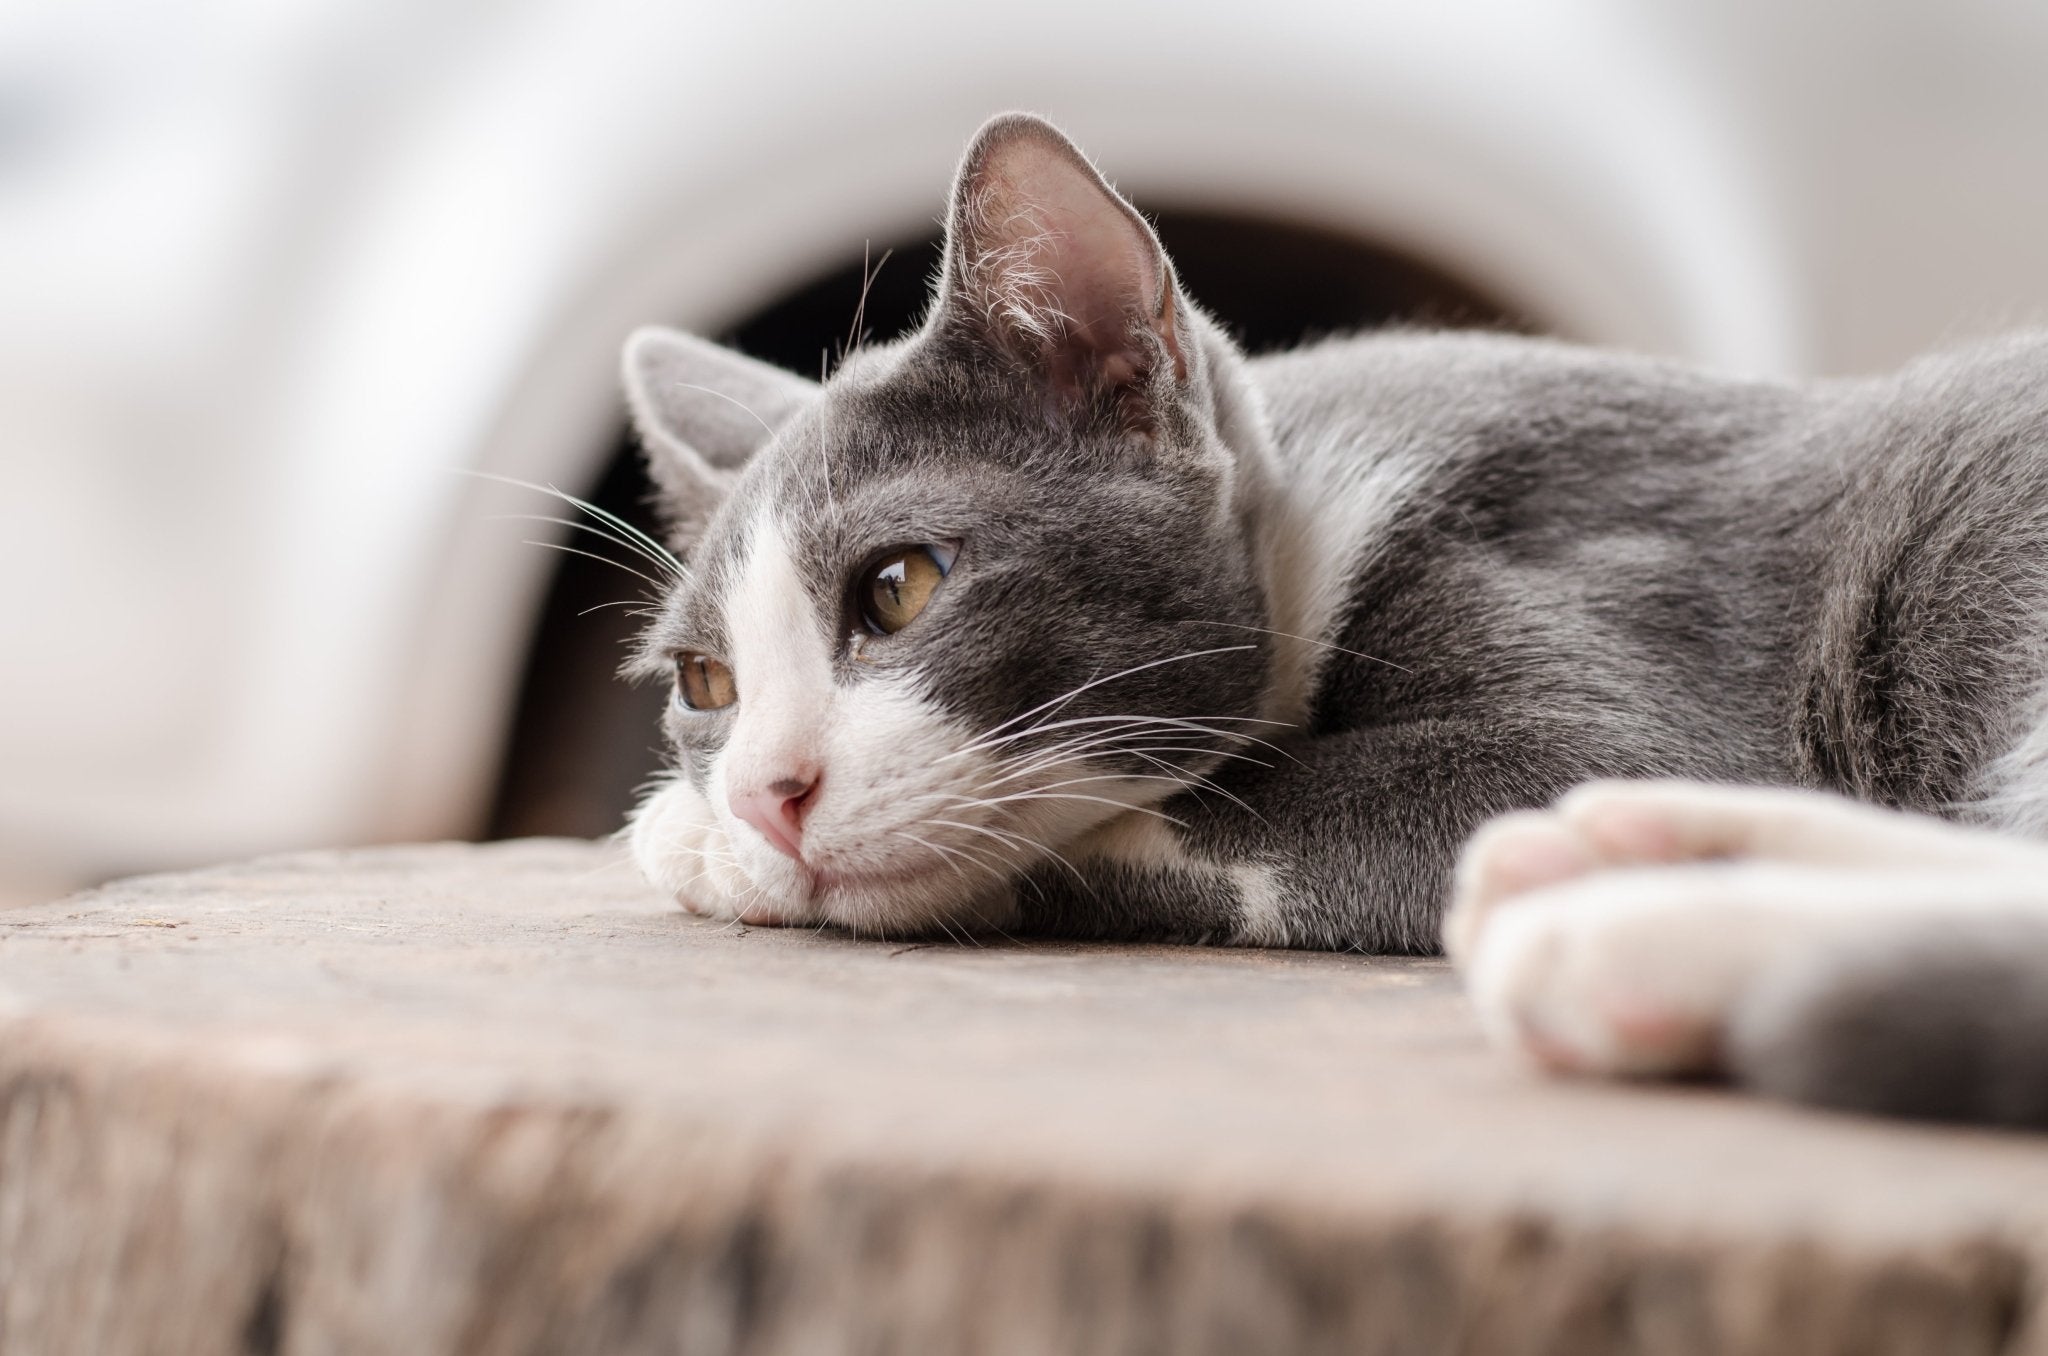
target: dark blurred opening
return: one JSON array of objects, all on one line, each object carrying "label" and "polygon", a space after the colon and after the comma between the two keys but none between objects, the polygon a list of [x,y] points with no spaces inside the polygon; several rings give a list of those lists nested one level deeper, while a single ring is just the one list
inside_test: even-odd
[{"label": "dark blurred opening", "polygon": [[[627,608],[604,606],[632,595],[632,577],[581,556],[564,556],[539,617],[514,719],[489,832],[492,836],[605,834],[619,828],[640,784],[660,766],[658,721],[665,691],[630,688],[614,676],[638,629]],[[1421,261],[1339,234],[1263,219],[1198,212],[1164,212],[1155,221],[1186,288],[1253,352],[1287,347],[1315,337],[1396,322],[1436,325],[1529,328],[1526,322],[1470,285]],[[861,295],[864,263],[858,259],[767,306],[722,337],[746,352],[815,377],[847,341]],[[862,327],[877,340],[901,334],[920,320],[938,259],[938,241],[926,239],[873,255]],[[629,439],[625,438],[588,499],[652,531],[647,483]]]}]

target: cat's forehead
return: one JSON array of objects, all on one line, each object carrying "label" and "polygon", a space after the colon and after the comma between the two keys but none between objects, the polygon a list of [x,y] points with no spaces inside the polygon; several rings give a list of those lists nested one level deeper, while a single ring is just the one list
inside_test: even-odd
[{"label": "cat's forehead", "polygon": [[890,476],[920,467],[943,468],[974,460],[1016,463],[1043,448],[1055,432],[1041,417],[1033,417],[1029,388],[999,367],[953,351],[933,339],[850,356],[811,405],[782,429],[749,470],[797,491],[827,468],[839,482]]},{"label": "cat's forehead", "polygon": [[827,544],[970,507],[974,494],[992,492],[995,483],[1043,452],[1049,431],[1017,416],[1016,403],[957,369],[913,351],[850,360],[812,404],[789,420],[743,470],[704,545],[725,556],[744,546],[748,525],[766,512],[776,513],[804,539]]},{"label": "cat's forehead", "polygon": [[699,629],[721,629],[725,606],[767,524],[823,607],[845,594],[851,573],[888,548],[945,540],[1052,528],[1086,499],[1093,479],[1080,469],[1093,458],[1116,460],[1097,434],[1049,421],[1016,375],[928,338],[859,353],[847,360],[810,405],[791,417],[745,466],[690,557],[695,580],[684,599],[685,613]]}]

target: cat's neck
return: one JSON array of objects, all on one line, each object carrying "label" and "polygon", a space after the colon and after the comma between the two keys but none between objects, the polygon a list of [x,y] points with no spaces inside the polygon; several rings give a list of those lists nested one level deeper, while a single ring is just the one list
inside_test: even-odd
[{"label": "cat's neck", "polygon": [[1341,416],[1343,402],[1331,402],[1331,418],[1288,422],[1285,443],[1270,416],[1261,377],[1265,363],[1251,362],[1224,339],[1222,349],[1205,352],[1218,433],[1234,453],[1237,480],[1233,498],[1264,601],[1273,657],[1261,718],[1296,725],[1306,723],[1320,680],[1352,604],[1352,585],[1364,554],[1388,536],[1394,523],[1422,489],[1428,468],[1420,457],[1393,447],[1380,447],[1356,419]]},{"label": "cat's neck", "polygon": [[1323,539],[1313,495],[1302,495],[1276,442],[1273,425],[1250,363],[1229,339],[1205,326],[1200,338],[1217,436],[1232,453],[1234,482],[1231,498],[1260,588],[1271,664],[1259,718],[1291,725],[1305,725],[1313,695],[1325,633],[1331,630],[1342,606],[1342,580],[1333,592],[1327,569],[1316,557]]}]

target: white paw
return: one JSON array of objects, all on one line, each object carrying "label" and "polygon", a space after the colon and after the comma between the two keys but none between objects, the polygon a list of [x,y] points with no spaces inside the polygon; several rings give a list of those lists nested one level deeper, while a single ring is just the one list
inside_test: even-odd
[{"label": "white paw", "polygon": [[1750,981],[1784,946],[1797,944],[1803,930],[1775,904],[1788,885],[1779,869],[1697,866],[1683,868],[1610,871],[1528,895],[1494,915],[1463,960],[1470,995],[1490,1036],[1504,1047],[1520,1049],[1548,1067],[1570,1071],[1626,1075],[1702,1072],[1713,1070],[1728,1015]]},{"label": "white paw", "polygon": [[651,884],[691,913],[703,917],[766,924],[779,921],[761,890],[739,865],[738,856],[712,806],[679,777],[660,786],[635,809],[628,831],[633,859]]},{"label": "white paw", "polygon": [[1715,859],[1729,855],[1723,838],[1703,830],[1712,821],[1768,816],[1785,793],[1682,782],[1603,781],[1585,784],[1564,796],[1551,809],[1507,814],[1482,826],[1464,848],[1457,869],[1444,933],[1448,952],[1462,964],[1501,903],[1530,892],[1603,871]]},{"label": "white paw", "polygon": [[1463,848],[1453,876],[1451,899],[1443,927],[1447,954],[1463,969],[1499,904],[1530,891],[1583,876],[1606,865],[1580,832],[1551,811],[1523,811],[1502,816],[1483,825]]}]

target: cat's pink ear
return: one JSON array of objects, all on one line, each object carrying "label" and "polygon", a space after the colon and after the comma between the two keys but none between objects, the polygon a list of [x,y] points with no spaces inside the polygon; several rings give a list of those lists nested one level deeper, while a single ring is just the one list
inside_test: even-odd
[{"label": "cat's pink ear", "polygon": [[949,215],[941,319],[970,327],[1043,376],[1056,392],[1075,401],[1120,396],[1131,410],[1143,410],[1142,396],[1162,377],[1177,382],[1188,376],[1180,307],[1172,267],[1145,220],[1110,187],[1075,146],[1052,125],[1031,114],[1006,114],[993,119],[978,132],[957,178]]},{"label": "cat's pink ear", "polygon": [[818,384],[699,337],[652,325],[635,331],[624,346],[622,376],[632,420],[642,443],[650,475],[658,487],[665,516],[680,538],[694,537],[727,494],[740,468],[781,426],[818,396]]}]

